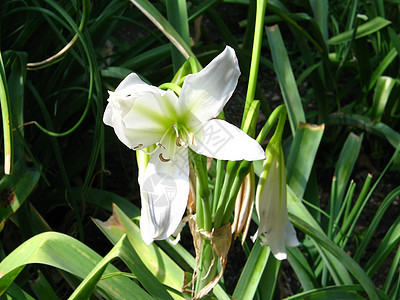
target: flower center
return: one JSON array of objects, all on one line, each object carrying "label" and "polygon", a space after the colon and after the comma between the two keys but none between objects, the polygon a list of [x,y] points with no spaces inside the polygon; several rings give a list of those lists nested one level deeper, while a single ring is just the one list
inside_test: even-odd
[{"label": "flower center", "polygon": [[181,147],[188,147],[189,145],[194,143],[194,135],[187,130],[185,126],[179,123],[175,124],[173,124],[172,127],[174,128],[176,135],[176,140],[175,142],[176,146]]}]

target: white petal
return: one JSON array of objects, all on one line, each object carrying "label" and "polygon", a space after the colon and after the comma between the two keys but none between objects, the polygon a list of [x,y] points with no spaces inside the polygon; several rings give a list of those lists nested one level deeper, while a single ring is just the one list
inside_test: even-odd
[{"label": "white petal", "polygon": [[125,127],[128,131],[133,133],[136,145],[141,145],[140,149],[148,146],[160,141],[160,140],[163,135],[172,125],[177,123],[176,113],[176,109],[179,100],[175,94],[171,91],[166,91],[161,95],[157,93],[144,92],[137,96],[133,105],[129,112],[124,116],[122,120]]},{"label": "white petal", "polygon": [[261,236],[262,244],[269,246],[275,258],[282,260],[287,258],[286,250],[286,246],[294,247],[299,245],[294,228],[288,218],[286,191],[286,180],[283,153],[281,146],[271,139],[270,143],[266,151],[268,156],[264,164],[264,169],[261,174],[256,196],[256,208],[260,220],[258,232]]},{"label": "white petal", "polygon": [[173,129],[161,140],[162,145],[153,153],[145,172],[144,180],[140,186],[141,190],[142,206],[140,224],[141,232],[143,240],[148,244],[156,240],[162,240],[167,238],[175,232],[180,223],[186,208],[189,194],[189,172],[188,149],[184,147],[179,147],[175,144],[176,138]]},{"label": "white petal", "polygon": [[108,100],[109,101],[103,119],[104,123],[113,127],[116,134],[121,141],[128,147],[136,150],[142,149],[155,143],[159,142],[164,133],[175,121],[176,107],[178,99],[172,91],[165,91],[149,85],[145,83],[135,74],[131,74],[120,83],[115,92],[109,92],[110,96]]},{"label": "white petal", "polygon": [[103,118],[103,122],[107,125],[113,127],[116,134],[120,141],[130,148],[134,148],[139,142],[134,139],[134,132],[130,132],[130,131],[126,129],[122,121],[122,113],[117,103],[113,102],[109,102],[106,108]]},{"label": "white petal", "polygon": [[132,73],[127,76],[121,82],[117,87],[115,90],[115,93],[121,96],[125,96],[129,97],[129,95],[145,91],[148,91],[152,92],[157,93],[159,89],[146,83],[141,80],[139,76],[135,73]]},{"label": "white petal", "polygon": [[293,226],[288,219],[284,232],[286,239],[286,245],[290,247],[296,247],[300,245],[300,243],[297,238],[296,232]]},{"label": "white petal", "polygon": [[189,146],[191,149],[200,154],[222,160],[230,160],[234,161],[239,160],[247,160],[249,161],[265,159],[265,155],[264,151],[258,142],[249,136],[245,132],[223,120],[215,119],[202,123],[196,128],[192,128],[191,131],[194,135],[194,144]]},{"label": "white petal", "polygon": [[188,75],[183,84],[180,96],[180,100],[185,107],[184,111],[191,112],[190,117],[186,115],[188,125],[198,121],[202,122],[217,117],[222,110],[226,103],[230,98],[236,87],[240,72],[237,59],[234,50],[227,46],[224,51],[210,62],[203,70],[195,74]]}]

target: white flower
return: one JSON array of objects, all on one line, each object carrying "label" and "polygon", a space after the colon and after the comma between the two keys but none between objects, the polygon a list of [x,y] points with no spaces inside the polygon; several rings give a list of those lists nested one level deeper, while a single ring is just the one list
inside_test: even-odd
[{"label": "white flower", "polygon": [[286,249],[286,245],[290,247],[295,247],[299,245],[295,230],[288,218],[286,186],[286,179],[284,157],[281,142],[281,133],[275,133],[268,145],[265,153],[267,157],[264,163],[263,168],[258,185],[256,195],[256,208],[259,219],[259,228],[252,238],[253,242],[260,236],[262,246],[269,246],[276,259],[282,260],[287,258]]},{"label": "white flower", "polygon": [[174,233],[182,218],[187,204],[189,189],[189,148],[200,154],[222,160],[260,160],[265,158],[263,149],[257,142],[238,128],[222,120],[215,119],[220,113],[235,89],[240,72],[234,50],[227,46],[224,51],[199,73],[189,75],[185,78],[179,98],[170,90],[165,91],[145,83],[134,73],[128,75],[110,95],[104,117],[104,123],[113,127],[118,138],[131,149],[139,150],[154,144],[158,145],[151,157],[140,183],[142,206],[140,224],[143,240],[148,244],[156,240],[165,239]]}]

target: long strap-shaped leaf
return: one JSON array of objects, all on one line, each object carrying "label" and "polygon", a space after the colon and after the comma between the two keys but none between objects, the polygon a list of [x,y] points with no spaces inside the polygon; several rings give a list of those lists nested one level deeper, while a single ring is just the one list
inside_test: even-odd
[{"label": "long strap-shaped leaf", "polygon": [[[107,267],[113,259],[120,257],[122,259],[136,276],[146,289],[146,286],[153,297],[161,299],[172,299],[169,295],[166,290],[146,268],[130,245],[126,235],[123,235],[119,241],[107,255],[97,264],[69,298],[69,300],[76,300],[89,298]],[[146,296],[150,299],[152,297]]]},{"label": "long strap-shaped leaf", "polygon": [[1,52],[0,53],[0,99],[2,115],[3,125],[4,147],[4,174],[12,174],[13,168],[13,140],[12,127],[13,129],[12,121],[12,117],[10,103],[7,80],[4,68]]},{"label": "long strap-shaped leaf", "polygon": [[292,215],[291,218],[291,222],[294,224],[318,243],[322,247],[326,249],[339,260],[343,263],[349,271],[361,284],[368,295],[369,299],[380,299],[380,295],[372,281],[361,267],[346,253],[323,234],[308,224],[303,220],[297,217]]},{"label": "long strap-shaped leaf", "polygon": [[[35,236],[22,244],[4,259],[0,264],[0,273],[2,276],[0,279],[0,294],[4,293],[27,264],[45,264],[68,272],[80,278],[85,278],[89,272],[100,262],[101,256],[79,241],[67,235],[55,232],[47,232]],[[127,278],[121,277],[114,277],[98,283],[101,292],[109,299],[129,299],[128,295],[135,295],[140,299],[149,299],[148,294],[143,290],[134,282]],[[118,272],[120,270],[110,265],[106,270],[105,274]]]},{"label": "long strap-shaped leaf", "polygon": [[168,21],[164,17],[149,1],[145,0],[131,0],[132,3],[167,37],[170,41],[182,54],[186,59],[194,55],[189,46],[176,31]]}]

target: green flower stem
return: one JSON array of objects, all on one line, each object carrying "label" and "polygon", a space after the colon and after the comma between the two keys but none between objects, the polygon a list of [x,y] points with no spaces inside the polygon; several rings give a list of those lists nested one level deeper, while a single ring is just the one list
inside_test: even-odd
[{"label": "green flower stem", "polygon": [[225,161],[221,160],[217,160],[216,167],[216,176],[214,189],[213,198],[213,204],[212,209],[213,215],[215,215],[217,208],[218,200],[220,197],[224,178],[225,172]]},{"label": "green flower stem", "polygon": [[[225,185],[227,188],[224,195],[225,196],[220,198],[223,199],[224,203],[221,207],[218,213],[222,215],[222,225],[228,223],[234,208],[236,197],[240,188],[244,178],[250,170],[251,162],[241,161],[243,162],[237,162],[235,166],[236,169],[239,168],[237,175],[236,171],[232,174],[236,174],[233,181],[233,186],[231,185],[232,181],[229,181],[230,185]],[[260,105],[259,101],[256,100],[251,103],[248,113],[248,116],[245,121],[243,128],[243,130],[249,134],[250,136],[254,137],[256,124],[257,119]],[[247,172],[241,168],[242,165],[246,165]],[[220,218],[217,219],[220,220]]]},{"label": "green flower stem", "polygon": [[[230,191],[229,197],[227,203],[224,213],[223,224],[227,224],[230,220],[235,206],[235,202],[236,198],[241,186],[244,179],[250,171],[252,162],[248,161],[242,161],[238,170],[232,187]],[[286,108],[282,105],[273,111],[266,123],[268,129],[263,134],[267,135],[273,124],[274,124],[277,117],[279,117],[279,119],[274,136],[275,141],[277,140],[281,140],[286,120]],[[262,138],[261,142],[257,139],[257,141],[261,143],[264,140]],[[268,122],[272,119],[274,122]],[[273,113],[277,111],[277,115]]]},{"label": "green flower stem", "polygon": [[285,109],[283,110],[282,110],[279,116],[279,119],[277,127],[275,132],[277,133],[276,138],[280,140],[282,139],[282,136],[286,120],[286,109]]},{"label": "green flower stem", "polygon": [[12,119],[10,103],[7,80],[6,76],[3,62],[1,52],[0,53],[0,96],[3,125],[4,147],[4,174],[12,174],[13,168],[13,134]]},{"label": "green flower stem", "polygon": [[208,175],[206,167],[206,157],[202,155],[199,155],[193,151],[189,151],[193,162],[196,175],[196,212],[199,220],[197,220],[199,228],[209,231],[211,230],[211,210],[209,200],[210,196],[210,192],[208,184]]},{"label": "green flower stem", "polygon": [[[225,168],[226,162],[222,160],[217,160],[216,167],[216,176],[214,185],[214,189],[212,207],[212,216],[214,217],[216,213],[218,206],[219,198],[221,194],[222,186],[224,181],[225,175]],[[218,119],[225,120],[225,118],[224,111],[222,110],[218,117]]]},{"label": "green flower stem", "polygon": [[208,239],[202,239],[202,246],[200,259],[198,267],[198,271],[197,278],[195,286],[195,294],[201,291],[201,289],[207,285],[212,279],[214,279],[218,264],[216,259],[213,263],[214,254],[213,256],[212,245]]},{"label": "green flower stem", "polygon": [[[204,228],[204,212],[203,203],[202,199],[200,195],[200,191],[197,187],[196,190],[196,216],[197,224],[199,228]],[[201,184],[199,179],[200,178],[196,177],[196,187],[200,185]]]},{"label": "green flower stem", "polygon": [[182,89],[179,85],[172,83],[164,83],[159,86],[160,89],[171,89],[173,91],[179,96]]},{"label": "green flower stem", "polygon": [[275,124],[276,121],[283,113],[286,117],[286,109],[284,105],[279,105],[281,106],[276,107],[274,111],[272,112],[267,121],[258,135],[256,140],[261,144],[263,143],[267,136],[270,131]]},{"label": "green flower stem", "polygon": [[215,214],[214,223],[214,228],[218,228],[222,226],[225,209],[227,205],[229,199],[230,191],[234,182],[238,168],[239,168],[240,162],[236,161],[228,161],[226,168],[226,176],[225,176],[223,185],[220,197],[219,198],[217,209]]},{"label": "green flower stem", "polygon": [[250,171],[252,163],[253,162],[247,161],[242,161],[238,170],[232,187],[230,191],[229,197],[227,202],[227,206],[225,208],[223,219],[223,224],[227,224],[230,220],[232,216],[233,211],[235,207],[235,203],[237,196],[238,193],[242,185],[244,179]]},{"label": "green flower stem", "polygon": [[268,0],[258,0],[256,10],[256,17],[254,35],[252,54],[251,64],[250,69],[249,82],[246,96],[246,100],[245,105],[242,122],[242,129],[243,127],[249,110],[254,98],[255,94],[258,72],[260,57],[261,48],[263,32],[264,28],[264,21],[266,8]]},{"label": "green flower stem", "polygon": [[[236,197],[243,180],[250,170],[251,162],[246,161],[236,162],[228,161],[226,169],[226,175],[215,213],[214,224],[214,228],[218,228],[229,222],[231,215],[233,211]],[[281,137],[286,119],[286,109],[284,105],[280,105],[273,111],[257,137],[257,142],[262,144],[268,134],[275,124],[277,119],[279,119],[276,131],[279,130]],[[251,131],[252,126],[254,125],[253,120],[247,119],[245,123],[247,131]],[[259,107],[258,103],[254,101],[252,106]],[[248,110],[254,112],[259,110]]]}]

